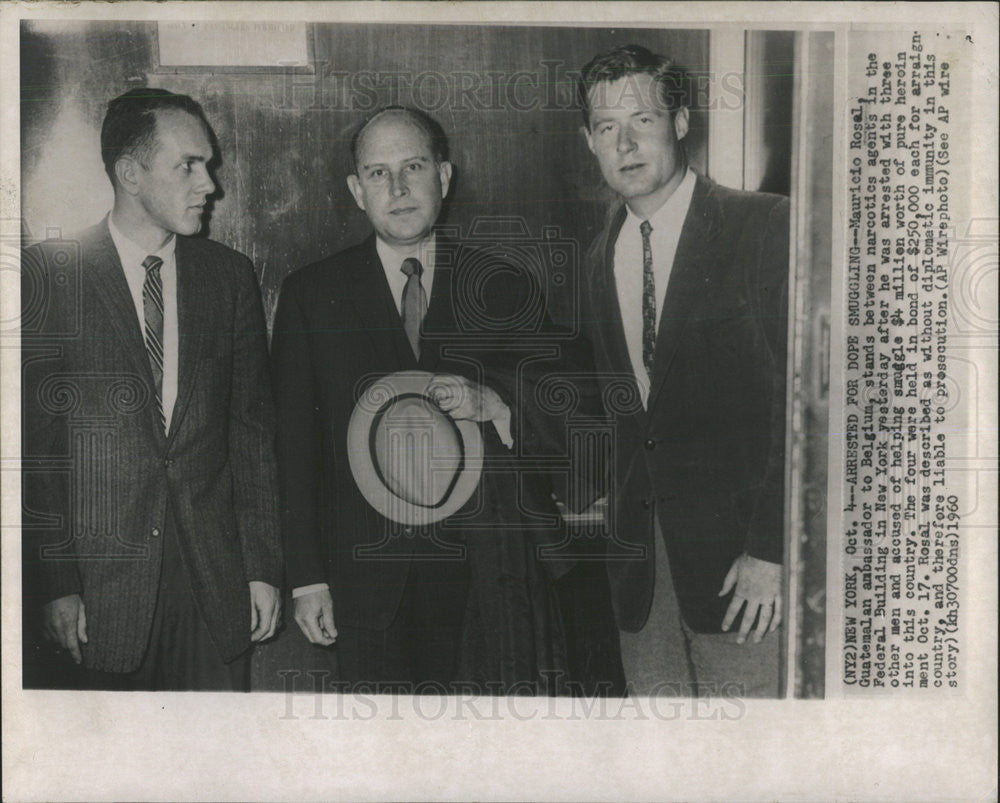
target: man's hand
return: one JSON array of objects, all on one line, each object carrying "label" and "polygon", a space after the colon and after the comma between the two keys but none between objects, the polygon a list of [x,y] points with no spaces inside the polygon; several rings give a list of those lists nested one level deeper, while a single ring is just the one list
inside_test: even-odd
[{"label": "man's hand", "polygon": [[478,385],[461,376],[449,374],[438,374],[433,377],[428,386],[427,393],[443,411],[447,413],[455,420],[490,421],[510,411],[495,391],[485,385]]},{"label": "man's hand", "polygon": [[337,632],[334,622],[332,597],[328,589],[323,589],[294,598],[294,617],[303,633],[311,643],[328,646],[336,642]]},{"label": "man's hand", "polygon": [[43,606],[43,633],[46,639],[64,649],[68,650],[76,664],[80,664],[82,660],[81,643],[87,643],[86,620],[84,604],[79,593],[59,598]]},{"label": "man's hand", "polygon": [[460,376],[448,374],[439,374],[434,376],[428,386],[428,394],[442,410],[456,420],[491,421],[500,439],[508,449],[512,448],[514,442],[511,433],[511,411],[496,392],[486,385],[478,385]]},{"label": "man's hand", "polygon": [[746,605],[737,640],[738,644],[743,644],[755,621],[757,626],[753,634],[754,643],[759,643],[766,634],[775,630],[782,620],[782,590],[783,569],[782,565],[754,558],[745,554],[737,558],[726,576],[719,596],[725,596],[735,587],[735,592],[722,623],[722,630],[727,631],[740,610]]},{"label": "man's hand", "polygon": [[275,587],[262,581],[249,581],[251,608],[251,641],[257,642],[266,640],[274,635],[280,622],[281,614],[281,598],[279,590]]}]

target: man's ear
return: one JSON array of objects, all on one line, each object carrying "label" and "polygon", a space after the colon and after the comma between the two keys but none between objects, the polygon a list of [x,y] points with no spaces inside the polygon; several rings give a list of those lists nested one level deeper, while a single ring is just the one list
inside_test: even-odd
[{"label": "man's ear", "polygon": [[451,181],[453,169],[452,164],[448,161],[442,161],[437,166],[442,189],[441,191],[442,199],[446,198],[447,196]]},{"label": "man's ear", "polygon": [[673,122],[676,138],[679,141],[683,140],[689,130],[689,111],[687,107],[681,107],[674,112],[673,118]]},{"label": "man's ear", "polygon": [[123,155],[116,162],[114,168],[117,184],[127,193],[134,196],[138,191],[138,187],[137,172],[141,167],[133,156]]},{"label": "man's ear", "polygon": [[580,129],[581,133],[585,140],[589,149],[592,153],[596,155],[596,152],[594,147],[593,140],[591,133],[589,129],[589,125],[583,125]]},{"label": "man's ear", "polygon": [[347,185],[358,207],[364,211],[365,207],[363,199],[363,191],[359,180],[357,176],[353,174],[347,175]]}]

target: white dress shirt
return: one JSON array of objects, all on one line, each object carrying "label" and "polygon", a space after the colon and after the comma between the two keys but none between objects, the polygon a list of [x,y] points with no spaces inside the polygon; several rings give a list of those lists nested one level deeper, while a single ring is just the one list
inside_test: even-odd
[{"label": "white dress shirt", "polygon": [[408,258],[418,258],[423,268],[420,280],[429,304],[434,276],[436,237],[433,232],[427,239],[419,244],[415,249],[403,252],[386,243],[376,235],[376,249],[392,294],[398,314],[402,315],[402,297],[408,278],[402,270],[402,264]]},{"label": "white dress shirt", "polygon": [[[647,407],[651,381],[643,360],[643,252],[640,224],[644,221],[627,207],[627,215],[616,240],[614,254],[614,273],[627,347],[643,406]],[[684,178],[669,198],[648,220],[652,228],[649,239],[652,258],[656,304],[656,332],[658,333],[667,288],[682,228],[688,213],[697,175],[688,167]]]},{"label": "white dress shirt", "polygon": [[168,432],[173,410],[177,398],[179,337],[177,302],[177,275],[175,254],[176,237],[172,235],[158,251],[149,252],[125,236],[114,224],[113,216],[109,214],[108,219],[109,231],[118,254],[137,314],[140,331],[145,339],[145,316],[142,290],[147,275],[143,263],[149,255],[155,256],[163,260],[160,269],[163,297],[163,349],[162,408]]}]

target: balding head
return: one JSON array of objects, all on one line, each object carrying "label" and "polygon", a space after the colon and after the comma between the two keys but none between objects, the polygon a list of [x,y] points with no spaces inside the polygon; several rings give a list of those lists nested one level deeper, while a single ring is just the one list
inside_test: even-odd
[{"label": "balding head", "polygon": [[434,119],[421,110],[402,106],[386,106],[371,114],[355,131],[350,142],[352,161],[357,168],[358,156],[363,141],[371,132],[373,128],[385,121],[406,121],[417,129],[425,138],[429,150],[438,164],[448,160],[448,141],[443,129]]}]

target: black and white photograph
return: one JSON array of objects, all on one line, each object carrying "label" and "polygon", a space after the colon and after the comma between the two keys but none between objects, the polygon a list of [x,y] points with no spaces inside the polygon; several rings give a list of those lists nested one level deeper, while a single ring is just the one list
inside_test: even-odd
[{"label": "black and white photograph", "polygon": [[855,3],[826,18],[819,5],[721,4],[699,10],[668,4],[598,4],[288,3],[11,4],[3,10],[3,503],[4,739],[21,761],[10,799],[963,799],[987,796],[996,758],[996,663],[996,194],[983,198],[996,129],[996,7],[972,3],[945,26],[924,5],[900,4],[910,24]]},{"label": "black and white photograph", "polygon": [[[281,690],[295,671],[331,674],[324,687],[406,693],[652,694],[779,698],[784,590],[785,397],[795,32],[754,32],[755,98],[712,70],[709,32],[503,27],[87,22],[72,26],[22,22],[23,265],[24,444],[25,686],[145,690]],[[244,54],[274,35],[298,47],[308,68],[231,66],[213,48],[225,36]],[[725,150],[712,130],[740,115],[752,132]],[[746,62],[744,36],[717,58]],[[380,51],[398,55],[366,71]],[[816,42],[829,59],[832,36]],[[106,100],[97,89],[118,82]]]}]

